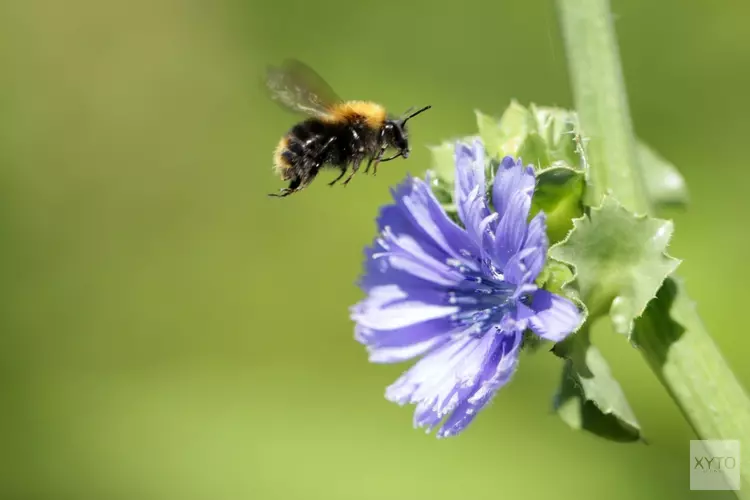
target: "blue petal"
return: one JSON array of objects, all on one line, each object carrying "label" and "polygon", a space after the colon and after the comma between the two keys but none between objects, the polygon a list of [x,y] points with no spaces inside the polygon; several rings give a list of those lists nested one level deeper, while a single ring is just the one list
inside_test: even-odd
[{"label": "blue petal", "polygon": [[527,228],[527,220],[531,204],[531,196],[522,190],[514,193],[507,205],[505,210],[495,232],[495,247],[494,256],[496,260],[496,265],[502,269],[515,254],[519,252],[526,238]]},{"label": "blue petal", "polygon": [[377,221],[381,235],[366,252],[365,274],[360,281],[360,286],[366,291],[375,286],[392,283],[408,288],[436,285],[447,286],[463,278],[462,270],[478,270],[479,250],[464,230],[451,221],[426,184],[418,179],[409,178],[392,192],[397,203],[383,208]]},{"label": "blue petal", "polygon": [[391,265],[390,259],[384,256],[385,249],[377,241],[373,246],[365,250],[365,271],[359,280],[358,284],[363,290],[367,292],[373,288],[386,285],[395,285],[403,289],[417,289],[434,288],[435,284],[420,278],[395,266]]},{"label": "blue petal", "polygon": [[535,251],[534,247],[530,249],[524,249],[513,255],[503,268],[503,272],[504,280],[515,285],[522,286],[533,282],[531,270],[526,266],[526,261]]},{"label": "blue petal", "polygon": [[444,317],[423,321],[398,328],[386,329],[382,328],[377,329],[358,324],[355,328],[355,336],[356,340],[366,346],[370,356],[370,361],[376,363],[391,363],[405,361],[422,355],[450,340],[450,335],[455,329],[450,318]]},{"label": "blue petal", "polygon": [[447,263],[449,257],[440,259],[430,254],[420,242],[408,234],[395,235],[387,226],[383,232],[382,237],[378,242],[385,250],[381,253],[372,253],[371,258],[375,260],[380,259],[386,259],[390,268],[411,274],[426,281],[443,286],[451,286],[463,280],[464,276],[456,267]]},{"label": "blue petal", "polygon": [[494,397],[499,389],[509,382],[517,368],[522,335],[520,331],[508,333],[499,333],[494,336],[490,359],[486,360],[483,372],[472,391],[471,395],[460,403],[446,420],[437,434],[438,439],[457,435],[461,432],[475,419],[477,415]]},{"label": "blue petal", "polygon": [[442,298],[444,291],[424,289],[416,291],[405,291],[395,285],[382,285],[371,289],[367,297],[351,308],[351,319],[363,327],[379,330],[392,330],[439,318],[450,316],[459,310],[459,306],[446,305]]},{"label": "blue petal", "polygon": [[425,402],[432,404],[438,404],[441,395],[446,395],[455,387],[456,381],[451,379],[452,369],[463,357],[466,351],[471,352],[477,343],[481,342],[481,339],[466,335],[458,338],[424,357],[408,370],[393,384],[386,389],[386,399],[401,404],[411,404]]},{"label": "blue petal", "polygon": [[444,425],[440,435],[447,435],[464,428],[491,397],[509,378],[516,366],[517,348],[512,347],[520,342],[520,334],[507,334],[493,330],[480,337],[465,335],[441,346],[425,356],[386,391],[386,398],[400,404],[417,404],[414,415],[415,426],[431,429],[439,424],[442,419],[453,412],[445,424],[451,429],[447,433]]},{"label": "blue petal", "polygon": [[531,309],[525,312],[518,312],[522,315],[528,314],[529,326],[536,334],[545,339],[558,342],[564,339],[579,327],[582,318],[577,306],[570,300],[545,290],[540,289],[533,293],[531,306],[527,307],[519,303],[519,309]]},{"label": "blue petal", "polygon": [[368,348],[370,354],[369,361],[373,363],[397,363],[409,360],[424,355],[437,348],[447,343],[450,339],[444,336],[439,336],[419,342],[403,346],[388,347]]},{"label": "blue petal", "polygon": [[485,151],[481,140],[475,139],[471,144],[457,143],[455,147],[455,158],[456,174],[454,199],[459,216],[468,234],[477,245],[481,247],[483,238],[482,224],[490,214],[486,199],[485,162]]},{"label": "blue petal", "polygon": [[494,180],[493,189],[493,202],[495,209],[502,217],[506,213],[515,193],[520,192],[527,194],[530,200],[535,184],[534,171],[532,167],[523,167],[521,161],[516,162],[510,157],[504,157],[498,169]]},{"label": "blue petal", "polygon": [[465,226],[469,227],[469,222],[477,218],[484,218],[490,212],[485,203],[483,207],[478,207],[482,213],[476,213],[473,202],[476,195],[471,193],[477,191],[480,195],[481,199],[484,200],[486,190],[485,171],[485,149],[480,139],[474,139],[471,144],[459,143],[455,144],[455,187],[454,200],[457,206],[459,216]]},{"label": "blue petal", "polygon": [[[434,246],[442,251],[442,255],[466,261],[467,265],[473,262],[466,255],[476,254],[476,247],[469,238],[465,230],[452,221],[433,194],[428,184],[417,178],[407,177],[406,181],[391,191],[397,206],[401,211],[401,217],[397,217],[393,214],[382,214],[378,222],[381,229],[388,225],[395,229],[396,224],[385,215],[394,216],[399,223],[399,230],[411,234],[418,239],[423,239],[432,242]],[[404,227],[404,219],[412,224],[410,228]]]},{"label": "blue petal", "polygon": [[546,233],[546,217],[543,212],[539,212],[528,225],[528,230],[524,247],[526,249],[533,249],[529,256],[524,259],[524,263],[530,274],[531,280],[535,280],[545,265],[549,243]]}]

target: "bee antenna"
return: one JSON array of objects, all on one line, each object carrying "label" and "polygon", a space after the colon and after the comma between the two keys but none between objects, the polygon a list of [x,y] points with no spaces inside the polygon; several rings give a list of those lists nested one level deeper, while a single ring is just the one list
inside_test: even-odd
[{"label": "bee antenna", "polygon": [[[410,119],[418,115],[427,110],[428,110],[433,106],[429,105],[428,105],[414,112],[409,115],[402,121],[402,125],[404,124]],[[413,107],[406,111],[408,113]]]}]

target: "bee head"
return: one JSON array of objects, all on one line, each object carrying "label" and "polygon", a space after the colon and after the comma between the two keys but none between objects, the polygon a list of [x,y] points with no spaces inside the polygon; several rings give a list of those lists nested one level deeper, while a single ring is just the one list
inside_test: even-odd
[{"label": "bee head", "polygon": [[409,147],[407,131],[402,120],[389,120],[385,122],[384,129],[384,139],[387,145],[392,148],[397,150],[399,156],[408,157],[410,151]]},{"label": "bee head", "polygon": [[401,156],[408,159],[410,152],[406,122],[410,119],[431,108],[431,106],[427,106],[409,114],[410,110],[406,112],[404,118],[387,120],[384,125],[384,140],[388,146],[397,150],[396,155],[383,161],[386,161]]}]

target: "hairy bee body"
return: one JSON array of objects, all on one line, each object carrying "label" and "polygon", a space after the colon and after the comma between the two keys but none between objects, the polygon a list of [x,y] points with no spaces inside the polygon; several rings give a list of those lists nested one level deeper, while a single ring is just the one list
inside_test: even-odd
[{"label": "hairy bee body", "polygon": [[376,155],[381,147],[379,139],[387,118],[385,108],[375,103],[361,101],[343,102],[331,109],[331,116],[309,118],[293,126],[281,140],[274,154],[274,168],[283,181],[292,181],[288,188],[295,190],[303,189],[314,179],[320,169],[328,167],[340,169],[342,174],[346,172],[348,165]]},{"label": "hairy bee body", "polygon": [[[342,101],[314,71],[299,61],[286,61],[282,68],[269,70],[267,84],[272,92],[272,97],[287,109],[307,114],[311,116],[292,127],[279,142],[273,156],[273,168],[282,180],[290,182],[288,187],[270,196],[287,196],[308,186],[324,167],[339,169],[341,174],[328,184],[333,185],[343,177],[351,164],[352,172],[342,184],[347,185],[363,162],[367,159],[366,173],[372,168],[375,175],[379,163],[391,160],[399,156],[408,157],[409,148],[405,124],[407,120],[429,108],[428,106],[402,119],[389,116],[384,107],[379,104],[368,101]],[[388,147],[398,150],[394,156],[384,159],[383,155]]]}]

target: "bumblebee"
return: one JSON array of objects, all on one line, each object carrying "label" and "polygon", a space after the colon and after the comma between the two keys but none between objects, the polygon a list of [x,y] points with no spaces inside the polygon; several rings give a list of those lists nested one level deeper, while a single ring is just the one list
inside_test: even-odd
[{"label": "bumblebee", "polygon": [[[321,168],[330,167],[340,169],[340,175],[328,183],[330,187],[342,179],[351,164],[351,173],[342,183],[347,186],[366,159],[365,174],[372,168],[372,174],[376,174],[379,163],[390,161],[399,157],[408,158],[410,151],[406,126],[408,120],[431,108],[427,106],[413,112],[408,111],[401,117],[390,116],[384,107],[374,102],[366,101],[343,101],[321,77],[308,66],[298,60],[286,60],[281,66],[267,68],[266,84],[272,99],[286,109],[309,116],[305,120],[293,126],[280,141],[273,155],[274,171],[285,181],[289,181],[289,186],[268,196],[284,197],[304,189],[314,180]],[[389,147],[397,151],[391,157],[382,158]]]}]

